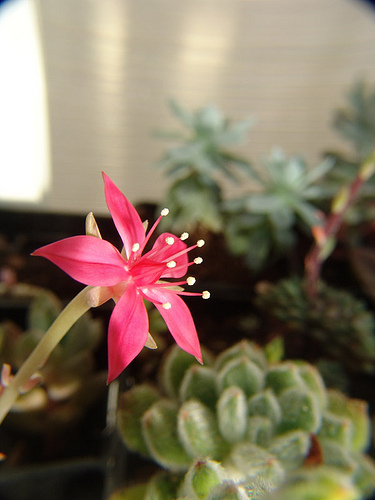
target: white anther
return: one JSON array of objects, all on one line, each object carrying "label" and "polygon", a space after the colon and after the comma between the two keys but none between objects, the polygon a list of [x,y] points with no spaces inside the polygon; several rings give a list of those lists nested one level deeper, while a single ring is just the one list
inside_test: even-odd
[{"label": "white anther", "polygon": [[138,251],[140,247],[139,243],[135,243],[132,247],[132,251],[135,252],[137,252]]},{"label": "white anther", "polygon": [[169,213],[169,209],[167,208],[163,208],[165,209],[162,209],[160,213],[163,217],[168,215]]},{"label": "white anther", "polygon": [[180,237],[180,238],[183,242],[185,240],[189,237],[189,233],[187,232],[183,232]]},{"label": "white anther", "polygon": [[175,241],[173,237],[169,236],[165,238],[165,240],[168,245],[173,245]]},{"label": "white anther", "polygon": [[210,297],[210,292],[208,291],[203,291],[202,294],[202,298],[205,299],[209,299]]},{"label": "white anther", "polygon": [[166,264],[168,268],[172,269],[172,268],[176,267],[176,262],[172,260],[173,261],[170,261]]},{"label": "white anther", "polygon": [[186,280],[188,285],[191,286],[195,284],[196,280],[194,277],[191,276],[186,279],[188,280]]},{"label": "white anther", "polygon": [[202,239],[201,239],[197,241],[197,247],[201,247],[205,245],[205,241]]},{"label": "white anther", "polygon": [[171,307],[171,303],[169,302],[165,302],[167,303],[163,303],[162,306],[164,309],[169,310]]},{"label": "white anther", "polygon": [[197,264],[201,264],[203,262],[203,258],[201,257],[197,257],[194,259],[194,263]]}]

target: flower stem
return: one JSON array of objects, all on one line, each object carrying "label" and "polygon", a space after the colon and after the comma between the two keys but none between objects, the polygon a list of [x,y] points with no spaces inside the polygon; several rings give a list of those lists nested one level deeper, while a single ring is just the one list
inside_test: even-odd
[{"label": "flower stem", "polygon": [[333,200],[332,205],[331,212],[325,220],[323,227],[319,228],[321,237],[317,238],[313,246],[305,258],[305,271],[307,286],[306,292],[310,298],[316,298],[318,291],[318,284],[322,266],[325,260],[334,248],[336,235],[340,228],[344,220],[345,215],[356,199],[362,186],[375,172],[375,151],[373,151],[360,166],[357,174],[353,181],[347,186],[343,186],[336,196]]},{"label": "flower stem", "polygon": [[89,286],[81,291],[78,295],[71,300],[52,324],[41,340],[22,365],[10,383],[5,389],[0,397],[0,425],[19,396],[19,390],[42,365],[61,340],[78,319],[89,310],[92,305],[90,301],[90,292],[93,287]]}]

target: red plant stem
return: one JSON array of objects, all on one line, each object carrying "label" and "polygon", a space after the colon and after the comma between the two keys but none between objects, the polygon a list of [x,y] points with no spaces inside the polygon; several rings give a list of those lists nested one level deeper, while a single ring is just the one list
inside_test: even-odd
[{"label": "red plant stem", "polygon": [[[342,224],[346,213],[355,200],[362,186],[374,172],[375,164],[375,153],[372,153],[366,161],[362,164],[356,177],[344,192],[342,203],[338,202],[336,207],[332,209],[331,213],[326,219],[321,231],[322,237],[314,239],[316,240],[305,259],[306,293],[311,300],[317,296],[319,279],[323,263],[327,256],[324,251],[327,244],[334,239]],[[335,198],[332,206],[334,207]]]}]

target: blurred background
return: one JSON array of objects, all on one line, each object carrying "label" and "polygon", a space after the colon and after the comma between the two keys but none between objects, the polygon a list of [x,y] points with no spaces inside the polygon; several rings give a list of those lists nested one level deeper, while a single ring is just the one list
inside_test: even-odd
[{"label": "blurred background", "polygon": [[302,153],[308,160],[316,161],[323,149],[346,148],[332,128],[332,111],[342,104],[351,85],[359,79],[375,81],[375,10],[371,2],[352,0],[193,0],[187,2],[168,0],[108,0],[8,0],[0,3],[0,167],[1,171],[0,206],[5,209],[80,214],[93,210],[98,215],[107,213],[102,188],[101,170],[110,175],[132,202],[162,200],[166,181],[158,170],[153,167],[165,148],[165,143],[155,137],[155,132],[176,126],[168,107],[168,100],[172,98],[190,111],[208,104],[217,104],[225,115],[237,121],[251,117],[255,124],[241,150],[252,158],[261,158],[274,146],[282,146],[287,154]]}]

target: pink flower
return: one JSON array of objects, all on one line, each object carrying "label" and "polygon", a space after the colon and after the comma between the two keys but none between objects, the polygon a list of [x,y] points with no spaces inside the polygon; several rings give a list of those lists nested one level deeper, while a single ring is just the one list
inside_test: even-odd
[{"label": "pink flower", "polygon": [[156,240],[151,250],[142,255],[149,238],[162,218],[169,211],[165,209],[146,236],[146,231],[136,210],[106,174],[103,173],[106,202],[116,227],[121,237],[124,247],[122,254],[108,241],[101,239],[100,234],[75,236],[61,240],[38,249],[32,254],[47,258],[76,280],[87,285],[100,287],[101,304],[112,297],[116,303],[109,322],[108,339],[108,383],[116,378],[150,341],[148,316],[143,299],[152,302],[160,312],[177,344],[184,350],[196,357],[198,361],[203,362],[197,333],[190,311],[179,295],[201,295],[204,299],[209,296],[209,292],[197,293],[185,292],[181,285],[194,283],[194,278],[190,277],[186,281],[168,282],[159,280],[167,278],[180,278],[186,274],[189,265],[201,262],[200,257],[189,263],[187,253],[205,242],[201,241],[189,248],[181,239],[169,233],[163,233]]}]

